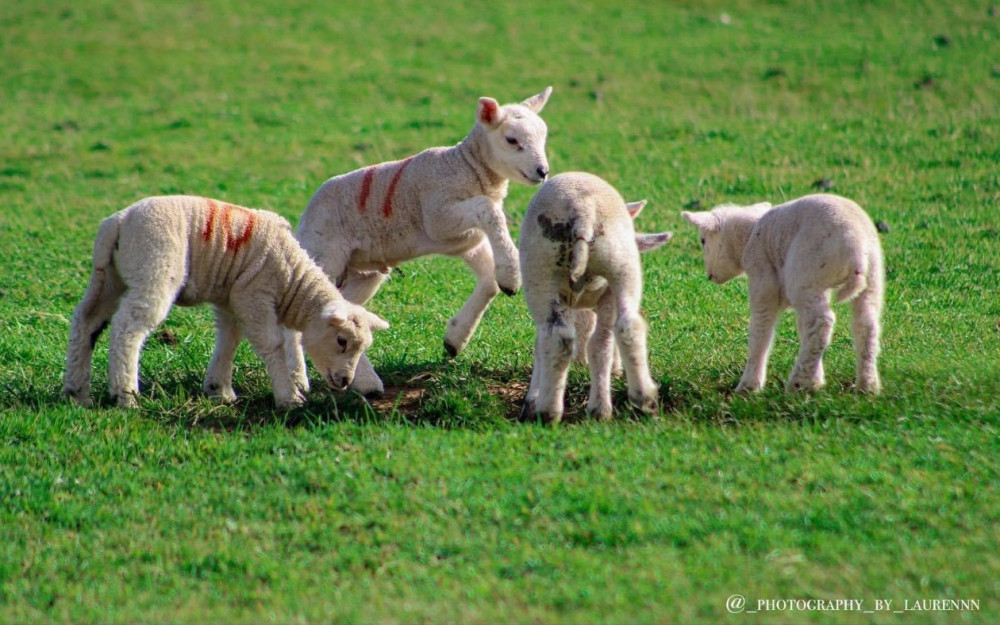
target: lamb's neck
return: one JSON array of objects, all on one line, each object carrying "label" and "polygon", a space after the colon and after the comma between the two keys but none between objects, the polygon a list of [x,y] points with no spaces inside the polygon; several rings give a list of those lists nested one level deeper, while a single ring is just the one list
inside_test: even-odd
[{"label": "lamb's neck", "polygon": [[742,267],[742,258],[745,250],[748,244],[754,228],[759,220],[759,216],[744,216],[740,218],[732,220],[729,225],[730,231],[728,238],[731,243],[731,253],[738,264]]},{"label": "lamb's neck", "polygon": [[478,183],[484,195],[504,197],[507,191],[509,180],[492,169],[489,165],[486,131],[478,122],[472,129],[465,139],[455,146],[455,151],[472,174]]},{"label": "lamb's neck", "polygon": [[312,318],[322,313],[324,307],[333,300],[341,297],[335,288],[325,276],[320,268],[314,265],[302,263],[293,271],[285,292],[279,303],[278,309],[282,324],[295,330],[303,330]]}]

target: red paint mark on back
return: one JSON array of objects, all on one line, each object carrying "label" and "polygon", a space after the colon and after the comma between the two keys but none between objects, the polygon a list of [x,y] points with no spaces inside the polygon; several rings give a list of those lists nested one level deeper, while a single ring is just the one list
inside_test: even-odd
[{"label": "red paint mark on back", "polygon": [[[227,237],[226,244],[226,249],[235,253],[250,240],[257,221],[257,216],[252,212],[246,209],[226,204],[224,207],[224,220]],[[244,216],[243,232],[238,236],[234,236],[234,231],[232,225],[232,215],[237,212]]]},{"label": "red paint mark on back", "polygon": [[[216,221],[221,218],[221,230],[226,234],[226,251],[236,252],[250,240],[258,217],[250,210],[240,207],[224,203],[220,207],[214,200],[206,199],[209,211],[205,227],[201,235],[203,240],[207,242],[211,240],[214,234]],[[242,231],[238,236],[235,232],[233,222],[234,213],[239,214],[243,217]]]},{"label": "red paint mark on back", "polygon": [[387,218],[391,216],[393,209],[393,198],[398,184],[404,170],[411,161],[413,157],[409,157],[402,161],[401,162],[399,168],[394,174],[390,182],[383,205],[383,215]]},{"label": "red paint mark on back", "polygon": [[202,233],[202,239],[206,242],[210,240],[214,231],[214,226],[218,208],[215,202],[210,199],[206,199],[209,211],[205,227]]},{"label": "red paint mark on back", "polygon": [[376,168],[373,166],[366,169],[362,181],[362,185],[358,203],[359,212],[365,212],[366,204],[371,192],[371,188]]}]

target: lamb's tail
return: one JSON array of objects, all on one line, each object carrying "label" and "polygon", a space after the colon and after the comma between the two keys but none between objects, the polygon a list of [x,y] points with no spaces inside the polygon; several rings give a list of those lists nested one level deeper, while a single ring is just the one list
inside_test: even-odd
[{"label": "lamb's tail", "polygon": [[851,272],[846,281],[837,292],[836,297],[836,302],[842,302],[853,299],[868,287],[868,282],[869,266],[868,259],[864,258],[861,262],[857,263]]},{"label": "lamb's tail", "polygon": [[119,237],[120,216],[116,214],[103,220],[100,226],[95,241],[92,259],[93,266],[95,270],[104,269],[111,264],[114,250],[117,245]]},{"label": "lamb's tail", "polygon": [[569,258],[570,284],[573,291],[578,292],[582,290],[585,284],[583,278],[588,266],[590,246],[594,237],[594,230],[593,223],[577,223],[572,231],[573,240]]},{"label": "lamb's tail", "polygon": [[100,301],[108,279],[108,271],[112,263],[114,250],[117,246],[119,236],[120,216],[116,214],[103,220],[100,226],[95,240],[92,258],[93,269],[89,285],[78,309],[78,314],[90,315]]}]

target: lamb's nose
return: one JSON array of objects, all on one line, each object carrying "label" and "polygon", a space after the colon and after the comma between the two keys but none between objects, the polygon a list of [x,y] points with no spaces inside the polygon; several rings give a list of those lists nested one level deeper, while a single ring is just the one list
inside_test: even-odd
[{"label": "lamb's nose", "polygon": [[542,167],[538,167],[536,170],[541,180],[547,179],[546,178],[549,172],[547,168]]},{"label": "lamb's nose", "polygon": [[345,390],[349,386],[351,381],[350,377],[344,374],[340,373],[334,376],[334,381],[337,386],[337,390]]}]

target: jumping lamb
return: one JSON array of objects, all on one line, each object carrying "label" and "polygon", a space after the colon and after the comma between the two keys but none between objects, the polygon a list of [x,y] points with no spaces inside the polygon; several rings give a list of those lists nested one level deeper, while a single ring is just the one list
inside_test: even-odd
[{"label": "jumping lamb", "polygon": [[650,413],[657,409],[657,386],[649,373],[646,340],[647,326],[640,313],[642,278],[639,251],[660,247],[672,237],[671,233],[636,235],[632,218],[646,202],[626,204],[619,193],[603,179],[588,173],[572,172],[553,176],[531,200],[521,230],[519,244],[521,265],[525,275],[524,294],[537,329],[531,381],[522,413],[523,418],[539,417],[556,423],[562,418],[567,371],[576,340],[578,317],[596,314],[596,323],[579,324],[593,331],[586,346],[591,378],[587,413],[604,420],[612,415],[610,384],[614,345],[620,349],[631,403]]},{"label": "jumping lamb", "polygon": [[121,408],[137,406],[139,354],[147,335],[165,319],[173,304],[187,306],[208,302],[216,308],[216,347],[204,381],[205,392],[228,402],[235,399],[232,383],[234,354],[243,334],[266,364],[278,408],[290,408],[304,401],[286,364],[281,326],[301,331],[303,345],[330,387],[344,391],[352,381],[359,357],[372,343],[372,331],[389,327],[386,321],[345,300],[293,237],[289,222],[274,213],[240,207],[210,199],[187,196],[163,196],[144,199],[102,221],[93,250],[93,271],[87,291],[73,314],[63,392],[82,405],[90,405],[91,365],[95,343],[110,321],[109,372],[110,394]]},{"label": "jumping lamb", "polygon": [[[479,98],[475,124],[466,138],[455,146],[431,148],[402,160],[382,163],[330,178],[314,194],[301,218],[297,232],[299,240],[351,303],[364,304],[374,295],[392,268],[403,262],[430,254],[460,256],[476,276],[476,287],[459,312],[449,322],[443,346],[452,357],[463,351],[491,301],[501,290],[512,296],[521,284],[516,248],[508,231],[503,205],[510,180],[530,185],[540,184],[548,175],[549,167],[545,153],[547,126],[538,115],[551,95],[551,87],[519,104],[500,105],[493,98]],[[364,394],[380,394],[384,386],[366,356],[361,357],[353,388]],[[285,341],[289,364],[299,385],[307,389],[304,364],[296,335],[290,332]]]},{"label": "jumping lamb", "polygon": [[877,394],[881,387],[876,365],[879,350],[880,318],[884,294],[884,263],[877,231],[870,218],[854,201],[830,194],[815,194],[796,199],[772,208],[768,202],[745,207],[726,205],[702,213],[681,212],[684,218],[699,228],[708,278],[719,285],[744,273],[748,276],[751,317],[749,327],[749,356],[736,392],[761,390],[765,382],[767,363],[779,311],[792,306],[796,312],[801,351],[785,386],[789,390],[813,390],[826,383],[821,359],[830,342],[835,319],[830,303],[830,292],[835,288],[837,302],[852,300],[853,318],[852,328],[856,355],[856,390]]}]

